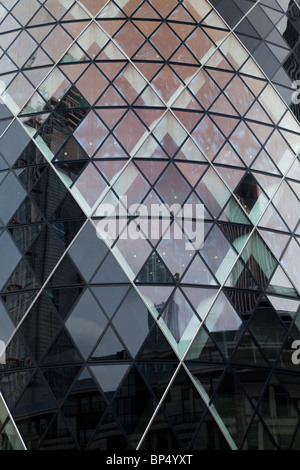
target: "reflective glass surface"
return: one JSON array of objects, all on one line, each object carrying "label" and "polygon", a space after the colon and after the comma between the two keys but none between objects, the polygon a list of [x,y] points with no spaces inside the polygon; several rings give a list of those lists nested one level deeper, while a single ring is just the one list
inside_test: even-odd
[{"label": "reflective glass surface", "polygon": [[[0,438],[1,449],[60,450],[144,450],[176,452],[233,449],[300,449],[299,418],[299,370],[296,344],[300,341],[300,276],[298,259],[300,254],[300,194],[298,73],[299,67],[299,1],[293,0],[29,0],[0,0]],[[189,210],[202,206],[201,214]]]}]

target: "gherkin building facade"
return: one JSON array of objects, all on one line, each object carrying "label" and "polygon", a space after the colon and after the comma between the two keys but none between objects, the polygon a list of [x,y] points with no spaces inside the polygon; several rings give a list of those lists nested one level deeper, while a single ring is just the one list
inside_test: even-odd
[{"label": "gherkin building facade", "polygon": [[[294,0],[0,0],[0,433],[2,450],[94,450],[191,452],[201,450],[273,450],[300,449],[300,373],[295,346],[300,339],[300,189],[298,80],[300,76],[300,4]],[[204,233],[201,245],[194,245],[189,230],[180,224],[181,236],[170,230],[168,238],[162,233],[142,236],[142,228],[153,222],[148,214],[141,222],[139,210],[155,206],[169,210],[169,228],[175,228],[178,218],[171,209],[175,203],[177,208],[203,207],[200,225],[192,213],[190,222]],[[122,221],[122,226],[115,237],[106,237],[99,227]],[[116,208],[115,218],[106,217],[102,207]]]}]

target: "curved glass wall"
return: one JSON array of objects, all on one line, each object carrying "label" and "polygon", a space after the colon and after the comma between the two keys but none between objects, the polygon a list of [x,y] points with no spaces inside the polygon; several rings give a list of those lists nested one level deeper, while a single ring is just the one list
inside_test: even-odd
[{"label": "curved glass wall", "polygon": [[280,0],[164,0],[1,0],[0,5],[0,78],[2,102],[0,106],[0,341],[0,419],[1,447],[7,449],[56,450],[71,449],[181,451],[232,449],[300,449],[299,394],[300,367],[294,347],[300,339],[299,202],[299,135],[297,81],[299,2]]}]

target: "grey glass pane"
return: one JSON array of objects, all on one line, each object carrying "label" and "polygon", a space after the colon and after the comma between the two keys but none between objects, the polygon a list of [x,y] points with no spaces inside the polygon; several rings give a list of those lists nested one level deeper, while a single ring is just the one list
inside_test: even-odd
[{"label": "grey glass pane", "polygon": [[128,354],[124,347],[120,341],[116,334],[111,327],[109,327],[104,334],[95,350],[92,355],[90,359],[94,361],[105,360],[109,361],[112,360],[117,360],[128,359]]},{"label": "grey glass pane", "polygon": [[25,148],[30,141],[30,137],[21,126],[18,121],[15,120],[3,136],[0,141],[1,151],[3,155],[10,165],[13,165],[21,153]]},{"label": "grey glass pane", "polygon": [[14,213],[22,202],[26,195],[25,191],[17,179],[11,171],[4,180],[0,186],[0,198],[1,202],[0,211],[0,216],[6,225],[14,214]]},{"label": "grey glass pane", "polygon": [[118,286],[114,285],[112,286],[95,286],[91,289],[94,294],[102,307],[109,318],[114,314],[117,308],[120,304],[126,293],[130,288],[127,286]]},{"label": "grey glass pane", "polygon": [[129,365],[127,364],[120,364],[116,365],[107,365],[95,366],[91,367],[92,372],[94,373],[99,384],[102,390],[109,395],[116,391],[116,390],[128,369]]},{"label": "grey glass pane", "polygon": [[99,337],[102,333],[104,328],[107,323],[107,320],[99,305],[89,290],[86,290],[81,297],[66,322],[66,326],[78,347],[84,357],[87,357]]},{"label": "grey glass pane", "polygon": [[[134,289],[132,289],[127,296],[113,319],[113,323],[117,330],[121,334],[122,338],[130,353],[134,356],[138,351],[146,337],[153,323],[153,319],[150,313]],[[128,327],[128,325],[134,325],[134,327]]]},{"label": "grey glass pane", "polygon": [[12,334],[14,330],[14,326],[5,308],[2,303],[1,301],[0,303],[0,362],[3,363],[3,345],[4,347],[3,342],[6,343]]},{"label": "grey glass pane", "polygon": [[108,250],[105,244],[97,235],[95,227],[91,223],[87,223],[82,230],[74,242],[69,250],[69,253],[72,258],[87,281],[89,280],[94,273],[96,269],[106,254]]},{"label": "grey glass pane", "polygon": [[7,231],[5,231],[0,237],[0,250],[1,268],[0,275],[0,288],[2,288],[5,282],[21,258],[20,253],[13,242]]}]

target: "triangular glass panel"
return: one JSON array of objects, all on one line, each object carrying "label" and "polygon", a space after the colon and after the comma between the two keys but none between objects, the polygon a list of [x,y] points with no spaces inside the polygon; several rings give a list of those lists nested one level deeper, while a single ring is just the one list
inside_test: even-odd
[{"label": "triangular glass panel", "polygon": [[63,244],[65,248],[67,248],[77,234],[84,222],[83,220],[75,220],[73,221],[55,221],[51,222],[51,226],[53,230],[56,234],[57,236]]},{"label": "triangular glass panel", "polygon": [[[9,275],[19,261],[21,257],[21,253],[20,252],[13,241],[13,231],[11,226],[9,231],[4,231],[0,233],[0,249],[2,264],[5,268],[6,273],[0,279],[1,288],[7,275]],[[11,225],[22,223],[18,216],[20,211],[17,211],[16,218],[11,219]],[[6,251],[9,251],[9,257],[6,253]],[[10,231],[12,233],[12,238],[9,234]],[[27,206],[24,204],[25,208]]]},{"label": "triangular glass panel", "polygon": [[51,365],[56,364],[56,365],[68,363],[68,364],[82,362],[82,358],[80,354],[75,347],[67,333],[63,328],[58,335],[54,342],[45,356],[43,360],[43,365]]},{"label": "triangular glass panel", "polygon": [[65,422],[63,417],[59,411],[51,423],[42,440],[42,441],[38,447],[39,450],[44,450],[49,451],[56,450],[60,451],[69,450],[78,450],[78,447],[73,438],[68,427]]},{"label": "triangular glass panel", "polygon": [[108,326],[105,332],[101,338],[97,346],[91,355],[89,361],[93,362],[114,361],[126,361],[130,360],[130,356],[125,347],[121,342],[121,340],[119,339],[111,326]]},{"label": "triangular glass panel", "polygon": [[[31,448],[33,450],[37,447],[41,438],[42,438],[45,431],[45,426],[49,425],[57,409],[57,405],[41,373],[37,371],[28,384],[19,401],[12,414],[20,433],[27,448]],[[32,416],[32,393],[37,389],[41,392],[35,396],[34,407],[36,411],[44,422],[44,426],[38,427],[33,426],[33,422],[35,422],[35,417]],[[28,418],[24,420],[24,414]]]},{"label": "triangular glass panel", "polygon": [[259,232],[263,239],[266,243],[270,249],[272,253],[276,256],[277,259],[280,259],[285,248],[290,239],[290,235],[286,234],[287,233],[274,232],[270,230],[261,229]]},{"label": "triangular glass panel", "polygon": [[137,276],[136,281],[138,283],[144,284],[145,283],[156,283],[171,284],[175,284],[174,275],[171,274],[167,267],[162,260],[158,253],[153,252],[149,257],[145,264],[142,268]]},{"label": "triangular glass panel", "polygon": [[177,356],[176,355],[166,338],[157,324],[155,324],[149,333],[147,338],[146,338],[136,359],[139,361],[143,361],[168,360],[172,360],[178,362]]},{"label": "triangular glass panel", "polygon": [[229,243],[220,229],[215,225],[205,240],[202,250],[201,249],[201,254],[211,270],[214,272],[216,277],[220,283],[224,282],[234,265],[237,257],[237,252],[233,246]]},{"label": "triangular glass panel", "polygon": [[107,285],[108,286],[92,286],[91,290],[96,297],[101,306],[108,317],[111,318],[120,304],[125,295],[129,291],[129,286],[115,285],[111,286]]},{"label": "triangular glass panel", "polygon": [[71,313],[66,322],[66,326],[69,332],[84,358],[87,358],[98,339],[104,330],[107,323],[107,319],[99,305],[88,288],[81,296]]},{"label": "triangular glass panel", "polygon": [[[41,283],[45,282],[48,277],[49,276],[64,252],[64,248],[59,239],[52,230],[50,226],[45,226],[40,232],[27,253],[26,258],[33,271]],[[37,254],[45,251],[47,255],[44,259],[39,257]],[[48,249],[45,250],[45,244]]]},{"label": "triangular glass panel", "polygon": [[15,287],[10,289],[12,290],[7,292],[1,296],[3,302],[13,322],[17,326],[34,300],[38,292],[30,291],[25,290],[20,292],[19,286],[13,286]]},{"label": "triangular glass panel", "polygon": [[[33,200],[36,204],[40,210],[47,218],[51,217],[58,204],[62,202],[63,198],[67,195],[68,191],[66,187],[52,168],[47,168],[34,186],[31,190],[30,195]],[[51,198],[49,198],[49,193],[51,187]]]},{"label": "triangular glass panel", "polygon": [[[278,444],[280,450],[288,450],[290,446],[298,421],[292,414],[297,413],[296,408],[291,398],[284,387],[283,387],[275,373],[272,373],[269,379],[269,383],[264,392],[258,409],[264,420],[271,434]],[[284,416],[288,423],[288,426],[284,427],[279,425],[281,416]],[[272,414],[274,409],[275,416]]]},{"label": "triangular glass panel", "polygon": [[154,316],[158,317],[164,308],[167,303],[170,296],[174,289],[173,286],[155,285],[145,285],[144,286],[142,282],[138,287],[139,292],[141,293],[148,307]]},{"label": "triangular glass panel", "polygon": [[272,203],[270,204],[269,204],[262,216],[258,222],[258,226],[261,227],[268,228],[272,230],[289,231],[289,230],[287,226],[284,221],[279,214]]},{"label": "triangular glass panel", "polygon": [[81,367],[77,365],[78,366],[73,366],[50,368],[42,369],[43,374],[53,393],[57,401],[61,403],[71,386]]},{"label": "triangular glass panel", "polygon": [[167,449],[172,449],[175,453],[175,451],[182,452],[182,447],[177,436],[176,437],[172,426],[169,422],[164,415],[161,410],[158,410],[150,426],[147,430],[146,434],[143,438],[143,440],[139,447],[139,450],[144,451],[163,452]]},{"label": "triangular glass panel", "polygon": [[68,252],[82,274],[87,281],[92,277],[96,269],[103,260],[109,250],[106,245],[97,235],[95,227],[91,223],[87,223],[76,238]]},{"label": "triangular glass panel", "polygon": [[[16,425],[12,419],[8,418],[4,419],[4,416],[1,421],[5,424],[2,424],[1,434],[2,446],[2,450],[21,450],[25,451],[26,447],[19,433],[17,432]],[[2,398],[1,402],[1,406],[4,406]]]},{"label": "triangular glass panel", "polygon": [[191,284],[213,285],[217,285],[217,281],[215,280],[213,276],[204,262],[198,254],[196,254],[184,275],[183,274],[182,283]]},{"label": "triangular glass panel", "polygon": [[177,343],[180,344],[180,349],[181,353],[187,348],[194,336],[195,332],[198,328],[200,324],[200,321],[191,306],[180,291],[178,288],[174,292],[161,313],[160,320],[168,329]]},{"label": "triangular glass panel", "polygon": [[281,350],[283,342],[284,342],[287,336],[287,330],[284,325],[277,312],[267,298],[262,298],[255,312],[252,315],[248,327],[253,336],[270,362],[276,361],[277,357]]},{"label": "triangular glass panel", "polygon": [[[186,181],[177,169],[174,164],[170,164],[166,169],[157,182],[155,186],[158,193],[162,199],[165,203],[171,206],[175,203],[178,204],[182,204],[186,199],[191,191],[191,187]],[[170,181],[174,182],[170,185]]]},{"label": "triangular glass panel", "polygon": [[223,422],[224,423],[229,422],[233,422],[232,426],[230,426],[230,436],[238,447],[241,445],[249,423],[244,418],[244,410],[247,409],[250,415],[247,419],[249,422],[255,410],[252,407],[235,374],[231,369],[227,369],[220,382],[212,400],[214,406]]},{"label": "triangular glass panel", "polygon": [[267,288],[267,292],[271,294],[279,294],[284,295],[290,297],[298,297],[298,293],[293,285],[280,265],[278,265],[271,279]]},{"label": "triangular glass panel", "polygon": [[99,97],[107,87],[109,83],[105,76],[101,73],[97,66],[93,62],[85,71],[76,83],[76,87],[88,102],[92,105],[96,102]]},{"label": "triangular glass panel", "polygon": [[25,226],[20,224],[13,224],[13,226],[10,230],[12,236],[16,244],[22,253],[26,253],[26,252],[30,246],[34,241],[44,226],[44,223],[40,224],[33,224]]},{"label": "triangular glass panel", "polygon": [[53,305],[46,294],[41,294],[32,307],[20,326],[20,330],[31,351],[35,355],[35,359],[38,361],[43,357],[60,328],[61,323],[57,313],[55,310]]},{"label": "triangular glass panel", "polygon": [[94,276],[91,281],[92,284],[109,284],[114,283],[118,284],[123,283],[129,283],[129,279],[126,275],[113,255],[109,253]]},{"label": "triangular glass panel", "polygon": [[[204,405],[202,399],[193,384],[185,369],[182,366],[177,373],[162,403],[160,408],[162,412],[167,418],[168,422],[172,423],[172,427],[175,434],[179,440],[183,449],[188,449],[194,436],[194,435],[199,423],[198,417],[195,416],[195,410],[201,409]],[[189,427],[183,431],[183,424],[185,421],[187,415],[190,416]],[[177,395],[182,397],[181,407],[178,407]]]},{"label": "triangular glass panel", "polygon": [[[38,180],[41,176],[44,171],[47,167],[45,163],[41,165],[31,166],[17,167],[14,170],[15,174],[16,174],[23,185],[28,192],[30,191],[32,187]],[[15,163],[18,164],[19,160]]]},{"label": "triangular glass panel", "polygon": [[232,346],[234,339],[240,333],[242,326],[242,321],[224,294],[222,292],[218,297],[206,318],[205,323],[206,327],[227,357],[231,355],[230,349]]},{"label": "triangular glass panel", "polygon": [[[10,341],[6,349],[6,366],[7,370],[3,372],[3,380],[9,380],[9,376],[13,367],[15,371],[14,375],[15,385],[14,393],[11,393],[11,387],[1,387],[1,393],[5,401],[8,408],[12,410],[20,396],[24,390],[35,370],[36,363],[30,351],[23,338],[21,333],[18,330]],[[29,366],[26,370],[22,365],[25,364]],[[6,367],[2,363],[1,366]]]},{"label": "triangular glass panel", "polygon": [[[139,372],[137,368],[133,366],[130,370],[128,374],[114,398],[111,405],[115,412],[128,438],[134,447],[136,447],[154,413],[157,404],[155,399]],[[127,406],[127,413],[125,413],[120,409],[118,405],[121,398],[126,400]],[[132,417],[128,420],[128,414]]]},{"label": "triangular glass panel", "polygon": [[121,451],[126,451],[133,450],[132,446],[129,442],[127,437],[119,423],[118,423],[114,414],[112,410],[108,407],[93,438],[88,447],[88,450],[102,450],[111,451],[115,449],[119,449]]},{"label": "triangular glass panel", "polygon": [[231,196],[222,213],[218,218],[221,221],[223,221],[241,224],[250,225],[252,226],[252,222],[250,222],[250,220],[241,208],[234,197],[232,196]]},{"label": "triangular glass panel", "polygon": [[[217,450],[222,451],[227,450],[225,451],[232,450],[228,442],[225,438],[218,425],[211,413],[208,410],[205,414],[205,407],[204,402],[197,414],[202,415],[201,422],[200,426],[195,435],[191,445],[189,449],[195,452],[200,451],[213,451]],[[213,431],[211,433],[207,433],[207,426]]]},{"label": "triangular glass panel", "polygon": [[254,417],[249,424],[249,427],[241,447],[241,450],[249,450],[247,451],[256,450],[271,451],[278,450],[278,447],[272,436],[270,435],[270,431],[267,430],[264,422],[260,418],[258,414],[255,414]]},{"label": "triangular glass panel", "polygon": [[154,137],[151,135],[146,138],[144,142],[134,155],[135,158],[143,158],[168,159],[170,158]]},{"label": "triangular glass panel", "polygon": [[41,285],[40,280],[36,277],[31,268],[29,264],[26,260],[26,258],[22,258],[22,259],[4,285],[1,290],[7,293],[17,291],[32,289],[38,289]]},{"label": "triangular glass panel", "polygon": [[6,203],[1,205],[0,210],[0,217],[6,225],[11,219],[13,215],[18,208],[24,200],[26,196],[26,192],[20,182],[12,171],[7,174],[7,175],[1,183],[0,188],[0,199]]},{"label": "triangular glass panel", "polygon": [[190,287],[182,286],[182,290],[189,301],[198,315],[203,321],[214,300],[218,289],[212,288],[204,288],[196,286]]},{"label": "triangular glass panel", "polygon": [[[153,318],[146,306],[134,288],[132,288],[127,295],[113,318],[113,324],[132,356],[136,355],[148,334],[154,322]],[[135,324],[135,329],[128,329],[127,324]],[[139,331],[139,335],[135,335],[137,330]]]},{"label": "triangular glass panel", "polygon": [[59,219],[68,220],[72,219],[73,220],[79,219],[83,222],[86,218],[84,213],[71,194],[68,191],[65,198],[60,202],[51,216],[51,220],[55,220]]},{"label": "triangular glass panel", "polygon": [[192,343],[189,348],[187,353],[185,357],[185,361],[194,361],[206,363],[225,363],[225,359],[222,352],[214,341],[210,336],[204,324],[200,329]]},{"label": "triangular glass panel", "polygon": [[92,111],[90,111],[81,122],[74,133],[75,137],[85,151],[89,156],[92,156],[106,137],[108,133],[107,129],[97,115]]},{"label": "triangular glass panel", "polygon": [[[47,288],[59,287],[63,285],[80,285],[84,282],[77,269],[68,254],[67,252],[56,268],[54,272],[51,276],[47,284]],[[66,279],[66,273],[68,274]]]},{"label": "triangular glass panel", "polygon": [[264,356],[259,346],[248,329],[246,329],[240,333],[241,338],[237,338],[238,342],[231,358],[231,364],[243,364],[264,366],[264,367],[268,366],[267,360]]},{"label": "triangular glass panel", "polygon": [[121,119],[125,113],[127,109],[121,109],[117,107],[112,107],[114,108],[105,108],[97,109],[96,111],[97,113],[100,117],[109,130],[112,130]]},{"label": "triangular glass panel", "polygon": [[48,295],[56,309],[62,319],[66,318],[74,304],[78,299],[82,293],[83,287],[79,286],[77,287],[62,287],[50,289],[45,289],[45,293]]},{"label": "triangular glass panel", "polygon": [[[254,311],[259,301],[261,296],[261,292],[259,291],[258,286],[254,289],[254,292],[248,289],[231,289],[225,288],[224,292],[234,307],[236,311],[245,322],[250,318],[252,310]],[[248,287],[246,283],[244,287]]]},{"label": "triangular glass panel", "polygon": [[144,379],[146,383],[150,386],[152,391],[155,395],[158,400],[161,399],[173,376],[177,368],[178,363],[151,362],[140,362],[138,365],[140,372]]},{"label": "triangular glass panel", "polygon": [[90,368],[96,379],[101,389],[106,396],[107,400],[111,401],[116,391],[120,385],[123,379],[129,368],[129,364],[104,364],[100,365],[91,366]]},{"label": "triangular glass panel", "polygon": [[[86,153],[75,138],[72,136],[67,140],[66,140],[60,149],[56,154],[53,160],[54,164],[57,162],[66,162],[65,171],[71,180],[78,176],[89,159],[88,155]],[[69,169],[69,175],[68,172],[68,167]],[[72,178],[72,173],[74,175]]]},{"label": "triangular glass panel", "polygon": [[293,438],[290,446],[290,450],[295,450],[299,449],[300,443],[300,430],[299,423],[297,429]]},{"label": "triangular glass panel", "polygon": [[[70,391],[67,398],[62,406],[62,412],[64,413],[64,417],[70,428],[73,435],[81,449],[85,449],[93,435],[95,430],[105,411],[107,406],[106,402],[99,390],[99,388],[94,378],[86,367],[79,376]],[[73,406],[76,401],[79,406]],[[80,403],[76,400],[81,397]]]},{"label": "triangular glass panel", "polygon": [[247,265],[249,269],[258,282],[262,286],[266,286],[267,282],[271,277],[274,271],[278,264],[273,255],[261,237],[258,232],[254,232],[248,240],[245,247],[242,252],[241,256],[243,260]]}]

